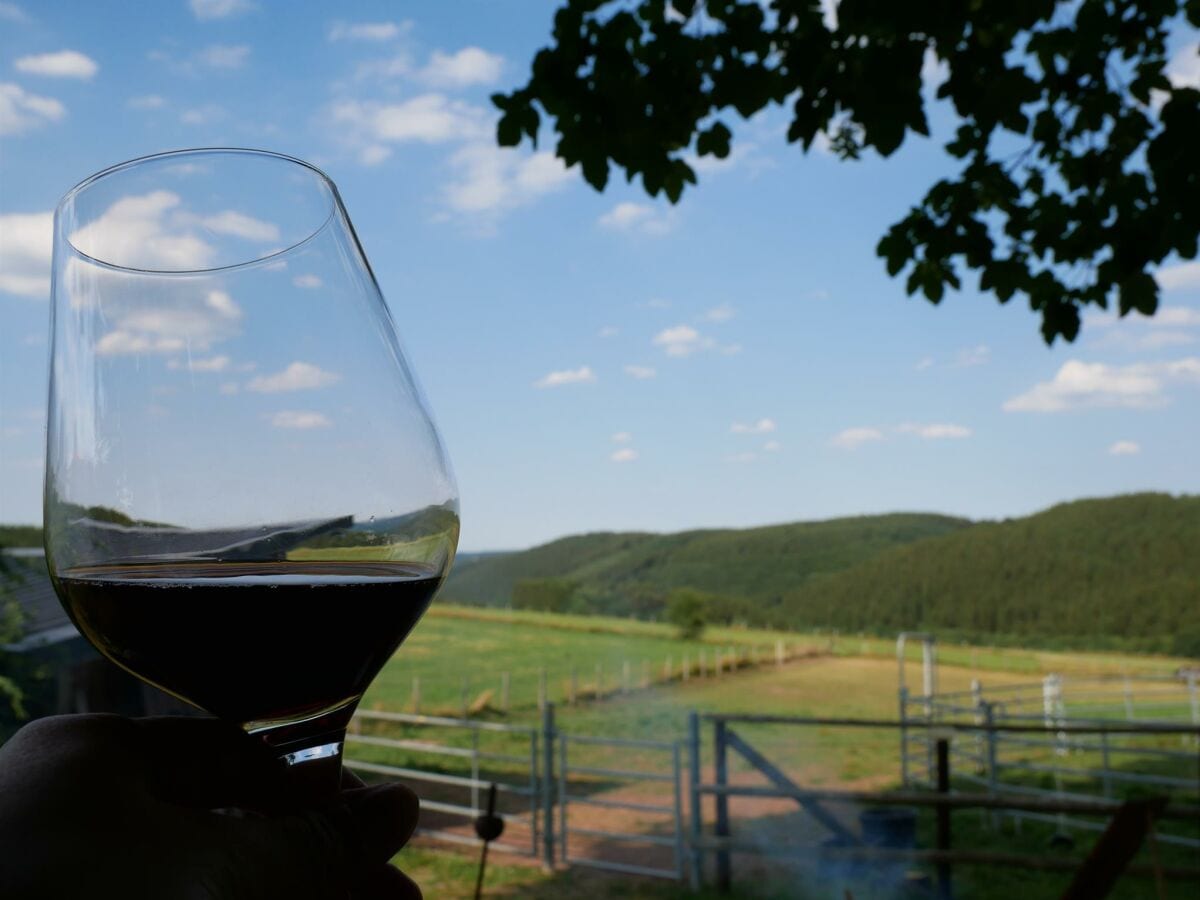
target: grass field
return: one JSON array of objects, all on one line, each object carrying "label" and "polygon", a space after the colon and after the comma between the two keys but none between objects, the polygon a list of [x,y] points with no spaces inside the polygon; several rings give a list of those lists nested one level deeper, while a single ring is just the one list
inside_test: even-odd
[{"label": "grass field", "polygon": [[[419,676],[425,710],[458,711],[465,676],[471,701],[487,689],[499,694],[499,672],[511,672],[511,713],[504,717],[492,705],[479,714],[494,721],[535,723],[538,673],[546,667],[551,698],[558,704],[558,726],[568,733],[672,739],[683,737],[687,711],[896,718],[896,669],[893,642],[855,637],[745,630],[713,630],[700,641],[678,641],[666,626],[630,620],[509,612],[437,605],[371,688],[363,706],[402,709],[409,705],[412,677]],[[898,744],[896,732],[739,726],[739,733],[806,785],[850,785],[866,789],[894,787],[898,779]],[[988,684],[1036,683],[1048,671],[1076,674],[1168,674],[1184,661],[1162,657],[1035,652],[1019,650],[946,646],[940,648],[940,691],[966,690],[974,677]],[[490,869],[487,897],[680,898],[693,896],[678,886],[572,870],[548,875],[533,866],[496,855]],[[424,842],[397,860],[427,888],[427,897],[470,897],[475,857]],[[956,878],[957,897],[989,900],[1017,896],[1056,896],[1066,882],[1064,876],[1025,871],[963,868]],[[978,812],[954,815],[957,844],[1011,852],[1045,853],[1052,827],[1026,822],[1020,832],[985,830]],[[685,652],[694,666],[702,650],[711,668],[714,650],[739,647],[748,659],[760,648],[761,665],[680,683],[677,669]],[[799,891],[795,872],[740,879],[736,895],[754,899],[827,896],[819,886]],[[747,809],[734,800],[734,821],[788,830],[798,818],[783,802]],[[629,659],[634,685],[640,682],[643,658],[657,680],[669,655],[676,672],[673,680],[623,694],[616,690],[623,662]],[[573,707],[562,703],[571,666],[579,673],[580,694],[587,697],[597,663],[604,667],[607,696],[599,702],[589,699]],[[418,762],[380,748],[353,746],[354,757],[404,764]],[[661,765],[661,756],[632,750],[621,753],[621,766],[633,768]],[[1127,879],[1119,897],[1156,896],[1152,881]],[[773,663],[775,641],[784,640],[796,657],[781,667]],[[603,751],[580,750],[577,762],[605,765]],[[910,685],[921,682],[916,653],[906,668]],[[855,891],[856,900],[892,896],[867,887]],[[1175,850],[1164,853],[1168,863],[1197,864]],[[751,778],[748,768],[733,764],[731,779]],[[1170,886],[1167,897],[1191,896]],[[933,823],[922,817],[921,832],[929,832]],[[1087,848],[1083,839],[1073,853],[1079,857]],[[711,761],[707,743],[702,753],[706,767]],[[446,741],[463,741],[463,735],[446,735]],[[519,741],[499,749],[519,750]],[[596,782],[598,792],[613,788]],[[504,777],[503,765],[491,777]]]}]

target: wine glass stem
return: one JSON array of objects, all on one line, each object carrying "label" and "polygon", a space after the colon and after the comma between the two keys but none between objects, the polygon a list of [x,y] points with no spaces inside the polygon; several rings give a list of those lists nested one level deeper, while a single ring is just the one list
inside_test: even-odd
[{"label": "wine glass stem", "polygon": [[320,742],[282,753],[279,757],[285,767],[288,792],[300,806],[317,806],[332,799],[341,788],[344,731],[323,736]]}]

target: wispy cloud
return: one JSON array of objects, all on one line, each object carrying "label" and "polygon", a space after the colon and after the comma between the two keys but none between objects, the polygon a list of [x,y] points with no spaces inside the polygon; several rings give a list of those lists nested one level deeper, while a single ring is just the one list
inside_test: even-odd
[{"label": "wispy cloud", "polygon": [[854,450],[865,444],[883,440],[884,435],[878,428],[862,426],[844,429],[831,439],[832,446],[848,450]]},{"label": "wispy cloud", "polygon": [[948,423],[919,424],[915,423],[904,423],[896,426],[897,433],[913,435],[925,440],[956,439],[963,439],[971,437],[974,432],[969,427]]},{"label": "wispy cloud", "polygon": [[89,80],[95,76],[99,68],[96,62],[79,51],[65,49],[57,52],[19,57],[14,64],[15,68],[22,73],[48,77]]},{"label": "wispy cloud", "polygon": [[265,242],[278,242],[280,238],[280,231],[277,225],[257,219],[233,210],[226,210],[203,218],[199,221],[205,228],[215,233],[237,237],[252,241]]},{"label": "wispy cloud", "polygon": [[657,375],[657,370],[652,367],[633,364],[625,365],[623,371],[631,377],[641,380],[653,378]]},{"label": "wispy cloud", "polygon": [[392,21],[355,23],[337,22],[329,28],[328,37],[329,41],[341,41],[386,42],[396,38],[412,29],[412,24],[409,20],[398,24]]},{"label": "wispy cloud", "polygon": [[631,441],[633,436],[630,432],[622,431],[613,434],[610,439],[616,443],[627,443]]},{"label": "wispy cloud", "polygon": [[566,370],[552,371],[533,383],[534,388],[549,388],[575,384],[594,383],[597,379],[595,374],[591,368],[585,365],[573,370]]},{"label": "wispy cloud", "polygon": [[652,338],[652,343],[663,348],[669,356],[686,356],[696,352],[714,348],[716,344],[715,340],[702,334],[690,325],[683,324],[664,329]]},{"label": "wispy cloud", "polygon": [[288,429],[298,429],[303,430],[328,427],[332,425],[331,420],[325,415],[319,412],[309,411],[279,411],[271,416],[270,422],[274,427]]},{"label": "wispy cloud", "polygon": [[770,440],[763,444],[763,451],[772,453],[780,451],[782,448],[782,444],[776,440]]},{"label": "wispy cloud", "polygon": [[386,104],[348,100],[334,104],[330,114],[333,122],[359,132],[375,141],[394,143],[419,142],[432,144],[482,137],[487,133],[488,123],[483,110],[464,102],[450,99],[438,93],[427,93],[398,103]]},{"label": "wispy cloud", "polygon": [[57,122],[64,118],[67,111],[65,106],[56,99],[28,92],[15,83],[0,82],[0,136],[19,135],[35,129],[51,122]]},{"label": "wispy cloud", "polygon": [[971,367],[985,364],[990,360],[991,354],[990,348],[986,345],[981,344],[975,346],[962,349],[956,352],[953,362],[954,367]]},{"label": "wispy cloud", "polygon": [[1140,453],[1141,449],[1140,445],[1136,442],[1129,440],[1120,440],[1115,442],[1109,447],[1107,452],[1111,455],[1118,456],[1123,456],[1136,455]]},{"label": "wispy cloud", "polygon": [[49,278],[52,250],[53,212],[48,211],[40,213],[0,215],[0,291],[44,299],[49,297]]},{"label": "wispy cloud", "polygon": [[751,423],[736,422],[732,424],[730,429],[731,433],[758,435],[772,433],[777,430],[777,424],[773,419],[767,418],[762,418]]},{"label": "wispy cloud", "polygon": [[247,0],[189,0],[189,6],[195,18],[201,21],[209,21],[232,17],[255,9],[255,4]]},{"label": "wispy cloud", "polygon": [[1200,261],[1196,261],[1164,267],[1158,270],[1155,277],[1161,289],[1168,292],[1196,289],[1200,289]]},{"label": "wispy cloud", "polygon": [[225,117],[225,109],[215,104],[207,104],[203,106],[184,110],[180,115],[180,120],[183,124],[199,126],[211,124]]},{"label": "wispy cloud", "polygon": [[195,59],[199,64],[214,69],[235,69],[243,67],[250,56],[251,48],[247,45],[227,45],[215,44],[206,47],[197,52]]},{"label": "wispy cloud", "polygon": [[21,24],[25,24],[32,21],[28,15],[22,8],[15,4],[10,2],[0,2],[0,19]]},{"label": "wispy cloud", "polygon": [[464,215],[490,215],[526,204],[541,196],[561,189],[571,181],[571,175],[560,160],[547,150],[527,155],[482,141],[472,141],[453,153],[449,162],[453,175],[445,190],[445,199],[450,209]]},{"label": "wispy cloud", "polygon": [[322,287],[323,283],[322,279],[318,275],[311,274],[302,274],[297,276],[292,279],[293,284],[297,287],[304,289],[316,289]]},{"label": "wispy cloud", "polygon": [[166,105],[166,100],[161,95],[153,94],[132,97],[125,103],[130,109],[147,110],[160,109]]},{"label": "wispy cloud", "polygon": [[609,338],[617,336],[619,334],[619,330],[616,326],[608,325],[601,327],[597,333],[597,336],[601,338]]},{"label": "wispy cloud", "polygon": [[1002,408],[1009,412],[1039,412],[1048,413],[1095,407],[1146,408],[1161,406],[1168,402],[1165,390],[1169,382],[1200,381],[1200,357],[1187,357],[1175,361],[1158,363],[1143,363],[1121,366],[1070,360],[1063,364],[1051,380],[1039,383],[1029,390],[1005,402]]},{"label": "wispy cloud", "polygon": [[421,69],[418,76],[421,80],[435,87],[448,88],[462,88],[470,86],[491,84],[499,79],[504,63],[503,57],[473,46],[464,48],[450,55],[435,50],[426,66]]},{"label": "wispy cloud", "polygon": [[231,361],[230,357],[222,355],[209,358],[172,359],[167,363],[168,369],[186,371],[193,373],[219,373],[227,370],[230,366]]},{"label": "wispy cloud", "polygon": [[701,318],[705,321],[716,323],[720,323],[725,322],[735,317],[736,313],[735,309],[730,305],[726,303],[713,308],[705,312]]},{"label": "wispy cloud", "polygon": [[935,360],[929,356],[920,358],[914,367],[915,371],[924,371],[934,366]]},{"label": "wispy cloud", "polygon": [[634,461],[638,458],[638,452],[632,448],[624,447],[613,452],[610,456],[611,461],[617,463],[626,463]]},{"label": "wispy cloud", "polygon": [[341,376],[335,373],[324,370],[313,364],[301,361],[295,361],[278,373],[256,377],[246,384],[247,390],[265,393],[273,393],[322,388],[333,384],[340,380]]},{"label": "wispy cloud", "polygon": [[609,230],[631,232],[654,236],[665,235],[673,229],[675,224],[675,214],[672,210],[664,211],[648,204],[625,201],[617,204],[598,219],[598,225]]}]

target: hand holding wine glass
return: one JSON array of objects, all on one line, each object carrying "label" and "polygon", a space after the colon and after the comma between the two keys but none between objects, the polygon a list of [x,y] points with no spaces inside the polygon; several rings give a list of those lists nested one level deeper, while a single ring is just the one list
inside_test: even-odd
[{"label": "hand holding wine glass", "polygon": [[336,791],[344,730],[367,685],[421,618],[452,562],[458,535],[457,492],[439,436],[399,345],[394,324],[332,181],[302,161],[255,150],[196,150],[147,157],[99,173],[70,191],[56,210],[45,529],[48,560],[57,592],[83,634],[106,656],[135,675],[262,738],[314,798]]}]

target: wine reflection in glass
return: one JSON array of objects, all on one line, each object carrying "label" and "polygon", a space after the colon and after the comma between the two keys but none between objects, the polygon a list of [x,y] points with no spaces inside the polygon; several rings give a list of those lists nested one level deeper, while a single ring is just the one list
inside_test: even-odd
[{"label": "wine reflection in glass", "polygon": [[441,440],[400,346],[394,324],[333,182],[307,163],[269,152],[219,149],[173,152],[117,165],[86,180],[65,195],[55,214],[48,441],[44,509],[47,557],[56,591],[83,635],[108,658],[147,682],[262,737],[311,791],[336,789],[345,729],[366,687],[423,615],[453,561],[459,530],[457,491]]}]

